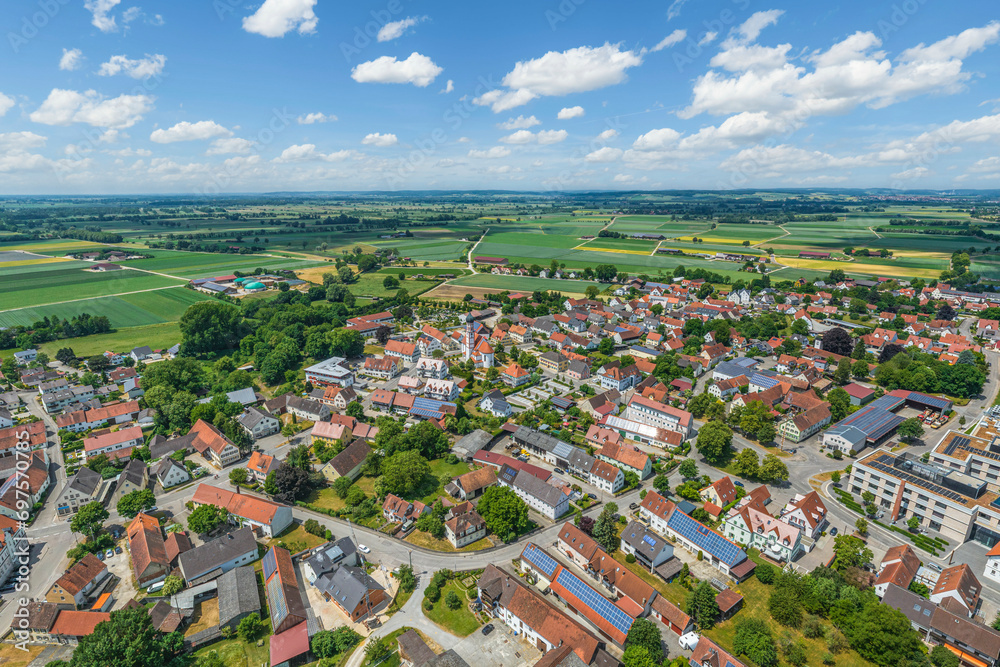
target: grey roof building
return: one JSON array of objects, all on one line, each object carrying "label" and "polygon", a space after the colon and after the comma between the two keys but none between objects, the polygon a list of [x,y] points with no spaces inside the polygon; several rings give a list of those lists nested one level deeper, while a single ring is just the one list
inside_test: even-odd
[{"label": "grey roof building", "polygon": [[245,527],[227,534],[180,555],[178,561],[178,565],[185,580],[189,585],[196,585],[216,578],[236,567],[250,563],[257,559],[258,545],[250,527]]},{"label": "grey roof building", "polygon": [[647,568],[655,568],[673,557],[673,546],[650,529],[637,521],[633,520],[626,527],[621,535],[622,549],[626,554],[631,553]]},{"label": "grey roof building", "polygon": [[560,489],[545,482],[528,472],[520,470],[510,485],[518,496],[524,500],[528,506],[551,519],[555,519],[562,515],[568,508],[568,496]]},{"label": "grey roof building", "polygon": [[[358,608],[365,609],[363,603],[370,592],[375,590],[384,591],[384,587],[367,574],[363,569],[348,565],[341,565],[334,570],[318,577],[314,584],[327,598],[332,600],[347,613],[352,615]],[[377,600],[371,605],[374,610],[385,596],[377,596]],[[368,615],[363,612],[362,619]]]},{"label": "grey roof building", "polygon": [[[257,403],[259,399],[252,388],[246,388],[225,393],[228,401],[241,404],[247,406]],[[201,404],[209,403],[213,397],[206,397],[196,401]]]},{"label": "grey roof building", "polygon": [[329,542],[316,548],[311,556],[303,561],[303,572],[308,582],[312,584],[322,575],[333,571],[343,564],[355,566],[359,563],[356,547],[350,537],[343,537],[336,541]]},{"label": "grey roof building", "polygon": [[513,436],[516,443],[531,450],[540,455],[554,465],[567,468],[578,473],[589,473],[593,466],[595,459],[583,450],[554,437],[524,426],[518,426]]},{"label": "grey roof building", "polygon": [[252,613],[259,613],[261,606],[256,574],[252,566],[241,566],[233,569],[221,575],[218,579],[219,626],[235,629],[241,619]]},{"label": "grey roof building", "polygon": [[475,454],[487,446],[492,439],[492,435],[481,429],[477,429],[463,437],[453,446],[453,450],[457,455],[470,460],[475,456]]}]

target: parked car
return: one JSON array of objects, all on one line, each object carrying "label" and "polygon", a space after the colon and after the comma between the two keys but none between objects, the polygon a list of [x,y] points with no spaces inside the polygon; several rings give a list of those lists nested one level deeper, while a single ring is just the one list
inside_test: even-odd
[{"label": "parked car", "polygon": [[363,544],[359,544],[358,546],[358,550],[366,554],[370,553],[370,548]]},{"label": "parked car", "polygon": [[639,506],[639,504],[632,502],[634,503],[630,503],[629,508],[629,509],[634,510],[638,508]]},{"label": "parked car", "polygon": [[738,480],[734,480],[734,484],[740,487],[744,487],[745,486],[744,483]]},{"label": "parked car", "polygon": [[942,570],[941,566],[936,563],[932,562],[928,562],[926,566],[938,572],[942,572]]},{"label": "parked car", "polygon": [[697,645],[700,639],[700,635],[696,632],[693,631],[681,636],[678,641],[680,647],[687,650],[693,650]]},{"label": "parked car", "polygon": [[105,557],[108,558],[112,558],[115,554],[114,550],[112,549],[108,549],[105,553]]},{"label": "parked car", "polygon": [[494,627],[492,624],[488,624],[483,627],[481,632],[484,636],[488,635],[493,631]]},{"label": "parked car", "polygon": [[101,552],[98,552],[96,555],[99,560],[104,561],[105,559],[105,554]]},{"label": "parked car", "polygon": [[588,493],[587,495],[590,499],[595,500],[597,500],[597,495],[593,493]]},{"label": "parked car", "polygon": [[118,547],[115,547],[115,552],[116,554],[120,554],[122,553],[122,549],[119,545]]},{"label": "parked car", "polygon": [[838,533],[838,528],[836,527],[832,527],[828,533],[832,536],[836,536]]},{"label": "parked car", "polygon": [[554,468],[554,472],[561,474],[565,474],[565,472],[563,469],[556,467],[558,468]]}]

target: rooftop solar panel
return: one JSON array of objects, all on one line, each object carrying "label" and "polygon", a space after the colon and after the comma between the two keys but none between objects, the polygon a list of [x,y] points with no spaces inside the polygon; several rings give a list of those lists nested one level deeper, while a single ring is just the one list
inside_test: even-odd
[{"label": "rooftop solar panel", "polygon": [[288,614],[288,610],[287,601],[284,594],[284,590],[279,577],[274,577],[267,585],[267,596],[272,619],[272,627],[278,627]]},{"label": "rooftop solar panel", "polygon": [[965,450],[972,440],[965,436],[954,436],[943,451],[944,455],[951,455],[957,447]]},{"label": "rooftop solar panel", "polygon": [[561,569],[556,581],[568,592],[575,597],[584,605],[593,611],[624,635],[627,635],[635,619],[616,606],[609,600],[567,570]]},{"label": "rooftop solar panel", "polygon": [[557,567],[556,561],[545,552],[532,543],[528,543],[522,553],[521,557],[526,560],[537,569],[547,576],[551,577],[554,573]]},{"label": "rooftop solar panel", "polygon": [[265,582],[269,579],[272,573],[277,569],[275,553],[273,548],[267,552],[263,560],[263,571]]},{"label": "rooftop solar panel", "polygon": [[735,565],[746,558],[746,554],[736,545],[720,535],[712,531],[696,520],[681,511],[674,511],[668,520],[668,527],[703,550],[730,566]]},{"label": "rooftop solar panel", "polygon": [[885,473],[893,475],[905,481],[930,491],[936,494],[959,503],[965,503],[967,498],[957,493],[939,485],[931,481],[899,469],[892,465],[895,460],[891,457],[887,455],[882,455],[877,460],[870,463],[871,466]]},{"label": "rooftop solar panel", "polygon": [[656,540],[655,540],[651,537],[647,535],[646,534],[643,538],[643,542],[647,544],[647,545],[651,547],[655,547],[656,543]]}]

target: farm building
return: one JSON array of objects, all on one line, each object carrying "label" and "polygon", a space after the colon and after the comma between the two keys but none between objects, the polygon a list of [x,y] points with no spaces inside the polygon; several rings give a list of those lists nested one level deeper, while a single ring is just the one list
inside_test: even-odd
[{"label": "farm building", "polygon": [[480,256],[475,256],[474,262],[478,264],[505,265],[509,262],[507,258],[500,257]]},{"label": "farm building", "polygon": [[818,259],[829,259],[831,255],[829,252],[803,251],[799,253],[799,258]]}]

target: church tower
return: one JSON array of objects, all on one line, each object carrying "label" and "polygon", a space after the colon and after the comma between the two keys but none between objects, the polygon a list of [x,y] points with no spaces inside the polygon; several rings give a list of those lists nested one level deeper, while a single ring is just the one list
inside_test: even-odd
[{"label": "church tower", "polygon": [[464,360],[468,361],[472,356],[474,344],[473,323],[474,319],[470,312],[466,318],[466,327],[464,345]]}]

